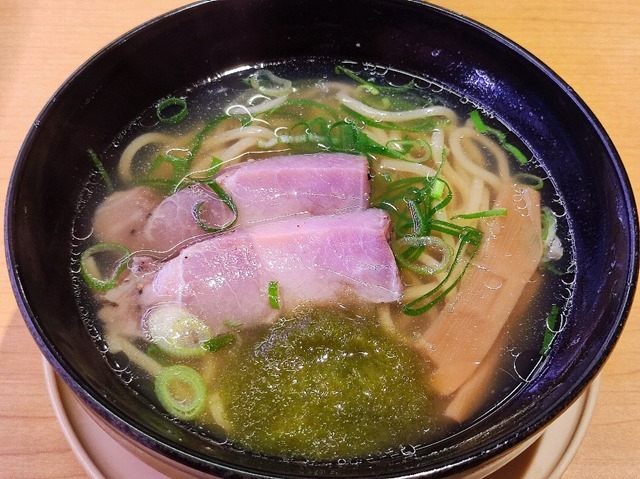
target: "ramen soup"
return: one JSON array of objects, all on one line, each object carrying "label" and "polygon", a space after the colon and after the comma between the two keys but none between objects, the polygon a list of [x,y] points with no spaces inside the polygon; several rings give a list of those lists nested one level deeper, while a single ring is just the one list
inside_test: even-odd
[{"label": "ramen soup", "polygon": [[232,447],[289,460],[336,461],[406,453],[455,433],[498,407],[541,370],[560,330],[571,287],[572,246],[561,203],[542,167],[513,133],[473,103],[424,80],[393,71],[348,64],[328,66],[316,61],[310,73],[280,65],[242,71],[207,80],[182,94],[165,98],[127,127],[107,151],[88,153],[96,168],[76,224],[79,300],[92,299],[90,326],[100,336],[107,359],[126,382],[186,428]]}]

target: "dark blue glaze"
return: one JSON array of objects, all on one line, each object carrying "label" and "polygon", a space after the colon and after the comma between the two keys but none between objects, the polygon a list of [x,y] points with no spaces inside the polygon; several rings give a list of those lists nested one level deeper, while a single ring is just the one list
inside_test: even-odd
[{"label": "dark blue glaze", "polygon": [[[5,215],[5,245],[11,280],[21,312],[38,345],[59,374],[94,413],[132,441],[195,469],[227,477],[407,477],[443,477],[494,459],[544,427],[580,394],[603,365],[623,328],[637,280],[638,248],[637,214],[629,182],[617,153],[603,128],[577,94],[541,62],[499,34],[458,15],[420,2],[405,0],[220,0],[191,5],[148,23],[122,37],[97,54],[68,79],[43,110],[25,140],[11,179]],[[389,459],[338,468],[301,466],[243,454],[190,435],[131,395],[99,354],[78,314],[68,270],[71,223],[79,190],[91,168],[85,152],[89,146],[100,152],[133,117],[164,95],[184,89],[199,80],[242,65],[317,56],[386,65],[435,80],[487,108],[520,137],[542,162],[564,199],[575,240],[577,263],[575,292],[566,330],[560,335],[547,369],[512,401],[465,432],[466,442],[456,438],[420,451],[415,457]]]}]

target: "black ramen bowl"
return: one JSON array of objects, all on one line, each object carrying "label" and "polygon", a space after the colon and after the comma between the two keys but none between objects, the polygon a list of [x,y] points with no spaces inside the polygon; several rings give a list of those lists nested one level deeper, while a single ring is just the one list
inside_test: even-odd
[{"label": "black ramen bowl", "polygon": [[[50,363],[104,428],[141,456],[157,464],[167,463],[181,474],[228,477],[442,477],[471,474],[481,477],[523,448],[577,398],[599,371],[622,331],[636,284],[638,245],[637,214],[629,183],[618,154],[601,125],[573,90],[537,59],[495,32],[461,16],[418,1],[404,0],[219,0],[190,5],[160,17],[123,36],[95,55],[63,84],[37,118],[22,147],[10,183],[6,212],[6,250],[10,275],[18,305],[35,340]],[[387,66],[435,81],[485,108],[512,130],[539,159],[565,201],[567,219],[575,239],[576,279],[566,326],[550,354],[547,366],[517,395],[455,437],[421,449],[410,457],[387,457],[360,463],[312,466],[263,457],[216,445],[196,434],[189,434],[133,393],[113,371],[93,341],[77,305],[70,274],[72,227],[78,199],[92,168],[86,149],[105,150],[125,125],[159,99],[206,79],[242,66],[318,57]]]}]

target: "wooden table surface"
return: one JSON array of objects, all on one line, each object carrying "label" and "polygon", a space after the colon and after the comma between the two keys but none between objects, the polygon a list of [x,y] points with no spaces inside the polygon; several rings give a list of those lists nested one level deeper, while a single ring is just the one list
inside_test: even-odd
[{"label": "wooden table surface", "polygon": [[[640,117],[638,97],[640,93],[640,2],[636,0],[571,0],[561,1],[527,0],[440,0],[435,3],[473,18],[508,36],[542,60],[570,84],[595,112],[620,152],[638,197],[640,185]],[[113,39],[144,21],[183,4],[177,0],[0,0],[0,178],[3,204],[9,176],[20,145],[34,119],[54,90],[87,58]],[[0,272],[0,478],[79,478],[88,476],[73,454],[54,416],[44,383],[41,357],[22,320],[12,294],[4,266]],[[597,406],[586,437],[562,479],[640,478],[640,306],[640,302],[633,308],[623,335],[603,371]]]}]

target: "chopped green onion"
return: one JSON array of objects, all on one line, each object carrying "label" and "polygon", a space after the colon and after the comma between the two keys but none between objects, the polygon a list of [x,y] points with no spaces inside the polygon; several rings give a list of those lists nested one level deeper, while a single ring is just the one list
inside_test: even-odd
[{"label": "chopped green onion", "polygon": [[[418,95],[415,89],[413,80],[406,85],[402,86],[389,86],[377,85],[370,81],[365,80],[352,71],[342,66],[338,66],[334,71],[338,74],[343,74],[360,84],[356,89],[356,95],[361,97],[361,101],[372,107],[388,111],[401,111],[415,107],[416,103],[431,104],[431,100]],[[421,130],[417,129],[413,131],[425,131],[434,127],[425,127]],[[416,123],[424,122],[425,126],[430,120],[420,120]],[[386,128],[385,122],[380,122],[380,128]],[[378,126],[374,124],[370,126]],[[401,127],[401,130],[406,129]]]},{"label": "chopped green onion", "polygon": [[175,359],[168,354],[161,348],[156,344],[149,344],[144,351],[147,356],[154,360],[158,363],[163,366],[168,366],[174,363]]},{"label": "chopped green onion", "polygon": [[212,156],[210,165],[208,168],[188,173],[181,177],[181,178],[174,174],[174,178],[168,181],[166,183],[173,186],[169,194],[173,194],[178,191],[196,183],[206,183],[213,180],[217,172],[219,171],[223,164],[222,160]]},{"label": "chopped green onion", "polygon": [[541,233],[541,238],[543,242],[546,242],[549,236],[550,230],[554,235],[556,230],[557,221],[555,216],[550,208],[543,207],[541,210],[541,226],[542,224]]},{"label": "chopped green onion", "polygon": [[515,146],[506,141],[506,135],[499,130],[490,127],[485,124],[480,114],[477,110],[473,110],[470,114],[470,118],[475,128],[480,134],[491,135],[495,137],[503,148],[515,157],[520,164],[524,164],[528,162],[528,158]]},{"label": "chopped green onion", "polygon": [[[408,315],[413,316],[423,314],[444,298],[461,280],[477,250],[482,237],[481,232],[472,228],[464,228],[460,236],[459,245],[450,267],[444,279],[428,292],[403,306],[403,312]],[[467,249],[470,249],[468,256],[469,260],[463,260],[463,255]]]},{"label": "chopped green onion", "polygon": [[211,334],[206,324],[178,305],[168,304],[155,307],[151,310],[146,319],[146,324],[152,341],[165,352],[178,357],[191,357],[204,354],[203,344],[211,338]]},{"label": "chopped green onion", "polygon": [[543,178],[533,174],[527,173],[518,173],[513,176],[514,180],[521,184],[528,186],[535,190],[540,190],[544,187],[544,182]]},{"label": "chopped green onion", "polygon": [[[185,119],[188,113],[187,101],[183,98],[171,97],[162,101],[157,105],[156,112],[158,118],[161,122],[166,123],[175,124],[180,122]],[[167,110],[175,110],[174,107],[178,107],[178,111],[173,114],[167,115]]]},{"label": "chopped green onion", "polygon": [[194,137],[191,143],[190,149],[191,155],[191,159],[195,158],[199,152],[202,146],[204,139],[221,123],[225,120],[232,118],[234,118],[239,121],[239,119],[230,115],[225,114],[217,117],[209,121]]},{"label": "chopped green onion", "polygon": [[204,202],[200,202],[194,205],[193,214],[196,221],[202,230],[208,233],[218,233],[227,230],[233,226],[237,220],[238,216],[238,212],[237,207],[231,198],[215,181],[207,181],[203,184],[207,184],[224,204],[230,209],[233,214],[233,218],[226,224],[219,228],[215,228],[208,225],[205,222],[201,217],[202,209],[205,203]]},{"label": "chopped green onion", "polygon": [[113,183],[103,164],[93,149],[88,149],[87,152],[89,155],[96,168],[102,177],[105,184],[109,192],[112,192],[114,189]]},{"label": "chopped green onion", "polygon": [[274,309],[280,309],[281,306],[280,301],[279,289],[279,285],[277,281],[270,281],[268,285],[268,297],[270,305]]},{"label": "chopped green onion", "polygon": [[[102,292],[107,291],[113,288],[117,285],[119,275],[126,269],[128,260],[131,253],[126,247],[116,243],[102,242],[89,247],[81,254],[80,261],[80,273],[86,284],[93,289]],[[101,270],[105,268],[96,262],[96,256],[107,256],[108,265],[111,272],[106,278],[102,276]]]},{"label": "chopped green onion", "polygon": [[500,216],[507,216],[507,208],[497,208],[495,209],[488,210],[467,214],[461,214],[453,216],[452,219],[475,219],[491,217]]},{"label": "chopped green onion", "polygon": [[356,74],[352,71],[340,65],[335,68],[335,72],[339,74],[343,74],[354,80],[364,87],[368,93],[373,95],[377,95],[381,92],[374,84],[365,80],[361,78]]},{"label": "chopped green onion", "polygon": [[482,239],[482,232],[474,228],[466,226],[461,226],[445,221],[432,219],[429,223],[431,229],[447,234],[461,238],[461,240],[474,246],[479,246]]},{"label": "chopped green onion", "polygon": [[191,163],[191,158],[187,156],[179,156],[172,154],[161,154],[156,157],[151,167],[151,171],[157,171],[164,162],[170,165],[173,171],[173,177],[176,182],[182,179],[187,173]]},{"label": "chopped green onion", "polygon": [[[450,292],[462,278],[471,259],[475,254],[482,240],[482,233],[474,228],[436,219],[435,214],[446,207],[453,197],[452,192],[447,183],[438,177],[444,163],[444,157],[436,175],[432,177],[413,177],[390,181],[378,197],[372,199],[372,204],[389,212],[392,219],[395,238],[392,243],[394,255],[400,267],[418,274],[435,274],[447,270],[444,279],[424,295],[404,305],[403,310],[406,315],[419,315],[430,309]],[[433,231],[458,238],[458,245],[454,254],[452,247],[441,247],[439,263],[433,258],[423,256],[428,241],[419,238],[431,237]]]},{"label": "chopped green onion", "polygon": [[223,333],[215,336],[204,343],[203,342],[203,346],[207,351],[212,352],[216,352],[229,345],[235,342],[236,338],[236,335],[232,333]]},{"label": "chopped green onion", "polygon": [[206,402],[206,385],[203,379],[199,373],[190,367],[183,365],[174,365],[162,369],[155,379],[155,393],[160,403],[169,414],[179,419],[188,421],[196,418],[203,412]]},{"label": "chopped green onion", "polygon": [[470,118],[472,121],[476,130],[480,133],[484,134],[489,132],[489,128],[487,126],[484,122],[480,114],[477,110],[473,110],[470,114]]},{"label": "chopped green onion", "polygon": [[[195,182],[201,182],[210,181],[218,172],[221,168],[223,164],[222,160],[216,157],[212,157],[208,168],[192,172],[186,175],[182,180],[189,180]],[[186,185],[188,185],[190,181],[186,181]]]},{"label": "chopped green onion", "polygon": [[[433,236],[421,236],[409,235],[400,238],[393,245],[395,256],[399,264],[407,270],[420,275],[434,275],[443,272],[448,266],[453,255],[453,248],[440,238]],[[439,260],[429,254],[430,264],[425,263],[425,258],[422,257],[426,249],[441,256]],[[410,246],[406,250],[402,251],[399,249],[403,246]]]},{"label": "chopped green onion", "polygon": [[438,178],[435,178],[430,189],[429,194],[430,198],[434,199],[438,199],[442,198],[446,184],[444,181]]},{"label": "chopped green onion", "polygon": [[522,153],[522,151],[513,145],[509,143],[504,143],[503,146],[508,152],[512,154],[519,163],[523,165],[527,163],[529,159]]},{"label": "chopped green onion", "polygon": [[546,327],[540,352],[541,355],[544,356],[548,355],[552,343],[559,331],[556,330],[556,324],[559,317],[559,309],[556,305],[552,305],[551,310],[546,320]]},{"label": "chopped green onion", "polygon": [[424,213],[422,208],[420,208],[420,203],[415,200],[411,200],[407,199],[407,204],[410,212],[413,225],[413,229],[416,235],[423,235],[427,233],[428,227],[429,222]]}]

